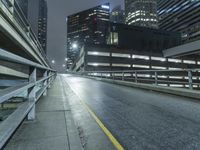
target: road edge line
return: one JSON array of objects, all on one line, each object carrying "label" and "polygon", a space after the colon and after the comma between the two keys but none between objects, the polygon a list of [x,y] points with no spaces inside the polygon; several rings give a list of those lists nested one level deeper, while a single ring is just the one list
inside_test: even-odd
[{"label": "road edge line", "polygon": [[80,99],[82,104],[84,105],[87,110],[96,122],[101,129],[109,139],[117,150],[124,150],[124,148],[122,146],[112,134],[105,126],[101,121],[89,107],[85,102],[82,102],[84,101]]},{"label": "road edge line", "polygon": [[64,80],[64,81],[71,89],[77,96],[79,98],[80,102],[85,108],[96,122],[97,124],[104,133],[108,138],[116,149],[119,150],[125,150],[123,147],[112,134],[101,121],[96,115],[85,102],[81,99],[79,95],[77,95],[69,84]]}]

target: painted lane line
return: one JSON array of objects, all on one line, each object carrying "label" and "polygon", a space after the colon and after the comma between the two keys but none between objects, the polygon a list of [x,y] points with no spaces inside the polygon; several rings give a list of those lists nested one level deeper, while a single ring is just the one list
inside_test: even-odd
[{"label": "painted lane line", "polygon": [[108,138],[116,149],[119,150],[125,150],[123,147],[112,134],[105,126],[101,121],[85,102],[86,101],[82,100],[80,96],[75,92],[74,92],[73,88],[69,85],[66,80],[64,80],[66,84],[68,84],[72,91],[77,95],[80,101],[81,105],[85,107],[85,108],[90,114],[96,122],[100,128]]}]

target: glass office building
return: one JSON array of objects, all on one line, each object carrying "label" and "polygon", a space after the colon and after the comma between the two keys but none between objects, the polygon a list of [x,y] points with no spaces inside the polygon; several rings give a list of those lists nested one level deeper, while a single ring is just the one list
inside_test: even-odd
[{"label": "glass office building", "polygon": [[176,31],[181,32],[182,36],[182,41],[184,42],[188,42],[200,39],[200,1],[198,0],[172,0],[159,0],[158,5],[159,26],[162,29],[170,31]]},{"label": "glass office building", "polygon": [[116,23],[125,23],[125,12],[121,7],[119,4],[118,7],[117,5],[114,9],[113,7],[110,17],[110,21]]},{"label": "glass office building", "polygon": [[126,24],[131,25],[144,26],[142,27],[156,28],[158,27],[157,12],[157,0],[125,0],[125,8],[126,20]]},{"label": "glass office building", "polygon": [[95,7],[75,14],[68,16],[67,21],[67,59],[68,57],[67,67],[69,68],[72,64],[76,58],[79,53],[80,49],[84,43],[99,44],[105,44],[106,42],[107,32],[106,32],[109,25],[110,13],[110,7],[109,3],[105,3],[107,4],[100,5]]}]

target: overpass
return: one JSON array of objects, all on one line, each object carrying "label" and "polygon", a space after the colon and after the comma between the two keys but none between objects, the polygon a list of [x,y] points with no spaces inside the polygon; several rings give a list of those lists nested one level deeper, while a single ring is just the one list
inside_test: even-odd
[{"label": "overpass", "polygon": [[157,150],[164,149],[174,149],[178,150],[189,149],[199,149],[200,145],[200,129],[199,125],[200,119],[200,105],[199,100],[200,94],[199,90],[200,86],[199,69],[187,69],[143,70],[97,71],[73,72],[62,75],[57,75],[55,70],[52,69],[36,37],[32,31],[28,23],[24,18],[17,4],[14,0],[0,0],[0,149],[11,150],[83,150],[112,150],[116,149],[121,150],[125,149],[129,150],[138,149],[136,150],[151,149]]},{"label": "overpass", "polygon": [[25,119],[30,121],[35,119],[35,105],[42,95],[47,95],[47,90],[50,86],[56,75],[56,71],[52,69],[48,62],[45,54],[38,40],[32,31],[30,27],[21,10],[15,0],[0,0],[0,149],[3,149],[3,147],[13,134],[22,122]]},{"label": "overpass", "polygon": [[[17,130],[5,147],[5,150],[19,149],[21,150],[34,149],[73,149],[100,150],[125,149],[129,150],[136,149],[175,149],[179,150],[186,149],[199,149],[199,137],[200,105],[199,100],[200,92],[197,90],[193,90],[186,87],[181,88],[173,87],[168,87],[154,84],[142,83],[138,76],[137,82],[130,80],[131,77],[125,76],[122,78],[104,76],[97,73],[92,75],[91,72],[83,73],[79,74],[70,74],[58,75],[47,96],[41,98],[36,105],[36,120],[33,122],[24,121]],[[193,82],[192,86],[197,84]]]}]

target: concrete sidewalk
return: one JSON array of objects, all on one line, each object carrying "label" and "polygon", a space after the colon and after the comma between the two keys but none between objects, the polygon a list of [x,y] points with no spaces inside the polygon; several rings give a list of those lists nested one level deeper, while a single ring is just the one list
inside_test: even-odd
[{"label": "concrete sidewalk", "polygon": [[100,129],[93,118],[89,114],[78,102],[77,96],[71,91],[69,87],[62,79],[59,74],[50,90],[48,90],[48,94],[45,98],[44,95],[39,101],[36,106],[36,120],[33,122],[24,121],[11,139],[5,147],[4,150],[83,150],[81,149],[90,150],[108,150],[114,150],[114,147],[104,133]]},{"label": "concrete sidewalk", "polygon": [[30,122],[24,121],[5,148],[5,150],[81,150],[82,148],[78,132],[74,123],[70,110],[69,105],[68,105],[61,86],[61,80],[57,77],[52,87],[48,92],[48,96],[41,98],[38,103],[36,107],[36,119],[34,122]]}]

